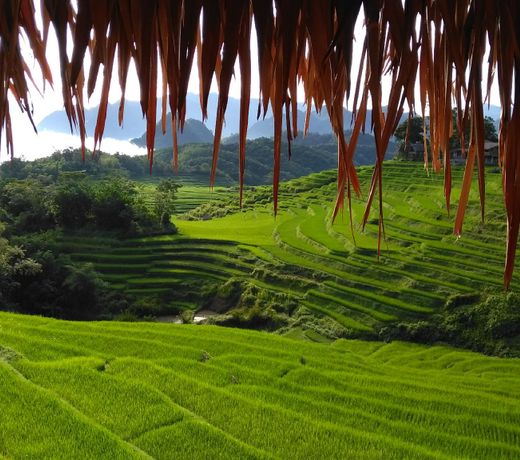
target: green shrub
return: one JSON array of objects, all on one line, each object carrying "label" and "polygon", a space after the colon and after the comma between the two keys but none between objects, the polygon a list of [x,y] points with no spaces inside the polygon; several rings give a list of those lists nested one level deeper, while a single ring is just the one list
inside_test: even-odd
[{"label": "green shrub", "polygon": [[273,310],[269,308],[262,308],[258,306],[251,308],[242,308],[234,310],[216,320],[215,323],[224,326],[252,329],[257,329],[273,331],[281,328],[287,326],[288,322],[286,317],[278,314]]},{"label": "green shrub", "polygon": [[440,312],[424,320],[412,322],[401,322],[380,329],[379,334],[382,339],[386,340],[401,339],[431,344],[437,342],[444,342],[493,355],[520,356],[520,294],[513,292],[493,292],[480,295],[473,294],[454,296],[450,297]]}]

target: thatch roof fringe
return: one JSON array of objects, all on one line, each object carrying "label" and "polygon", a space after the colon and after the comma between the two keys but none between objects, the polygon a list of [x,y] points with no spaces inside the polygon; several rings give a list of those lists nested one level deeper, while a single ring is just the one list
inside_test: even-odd
[{"label": "thatch roof fringe", "polygon": [[[485,192],[482,77],[487,72],[489,85],[496,71],[500,90],[502,112],[499,143],[507,218],[507,248],[504,280],[506,287],[511,280],[520,221],[520,80],[520,6],[517,0],[359,0],[350,1],[276,0],[228,0],[77,0],[77,12],[69,0],[42,0],[43,31],[35,26],[33,0],[0,0],[0,135],[5,132],[8,152],[13,148],[8,91],[14,96],[23,110],[31,117],[27,80],[32,78],[17,41],[22,30],[26,35],[45,80],[52,84],[52,74],[45,57],[45,44],[48,28],[52,24],[58,37],[64,105],[71,124],[78,125],[84,146],[83,93],[92,94],[101,64],[103,69],[100,109],[95,131],[96,148],[102,140],[113,64],[118,61],[118,78],[123,93],[119,119],[123,118],[126,80],[130,61],[135,61],[141,89],[141,106],[147,121],[147,148],[151,166],[153,159],[157,87],[162,88],[164,102],[168,100],[174,123],[181,127],[184,123],[189,75],[197,50],[202,112],[205,116],[212,77],[217,79],[219,90],[212,181],[215,173],[221,132],[234,65],[238,58],[242,76],[239,167],[242,186],[245,158],[245,140],[250,89],[251,57],[249,46],[252,30],[257,33],[260,89],[259,115],[264,114],[270,103],[274,116],[274,159],[273,192],[276,212],[281,149],[282,125],[286,130],[289,142],[297,133],[296,93],[298,81],[303,83],[308,110],[326,108],[338,140],[338,190],[335,215],[353,191],[360,194],[353,158],[357,138],[364,125],[367,102],[372,104],[371,126],[376,140],[377,155],[363,223],[367,222],[375,195],[379,198],[380,234],[384,231],[382,199],[383,160],[389,140],[403,112],[404,104],[416,110],[415,85],[420,87],[420,105],[423,115],[429,105],[432,168],[439,172],[444,164],[446,205],[449,213],[451,196],[451,171],[449,149],[453,105],[458,109],[457,124],[472,120],[467,165],[455,220],[455,233],[460,235],[475,162],[478,167],[478,177],[483,217]],[[353,69],[352,53],[355,23],[362,8],[366,20],[365,37],[355,37],[364,46],[361,67]],[[356,118],[351,140],[345,139],[343,132],[343,103],[353,89]],[[388,101],[382,101],[381,80],[384,73],[390,74],[392,84]],[[72,57],[67,56],[67,29],[72,33],[74,44]],[[83,62],[87,48],[92,58],[88,74],[84,76]],[[487,43],[491,51],[487,67],[482,63]],[[425,143],[425,167],[430,167]],[[158,82],[158,67],[163,70],[162,81]],[[164,121],[167,108],[165,102],[161,108]],[[357,75],[356,84],[352,84],[351,75]],[[389,106],[383,115],[382,105]]]}]

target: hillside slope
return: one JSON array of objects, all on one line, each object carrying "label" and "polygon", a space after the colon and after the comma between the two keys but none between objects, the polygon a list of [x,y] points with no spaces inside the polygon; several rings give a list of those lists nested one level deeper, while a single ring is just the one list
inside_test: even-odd
[{"label": "hillside slope", "polygon": [[202,326],[108,323],[75,323],[0,313],[0,456],[11,458],[221,458],[233,459],[258,458],[426,459],[431,458],[512,459],[520,457],[520,360],[488,358],[446,347],[427,348],[399,343],[339,341],[332,345],[312,344],[257,332]]},{"label": "hillside slope", "polygon": [[[462,334],[434,335],[426,322],[440,315],[453,315],[451,304],[461,305],[473,302],[482,294],[501,292],[505,227],[500,175],[488,169],[485,225],[480,220],[477,186],[471,193],[462,238],[452,236],[453,220],[444,209],[442,175],[426,175],[420,164],[385,162],[384,190],[385,232],[380,258],[377,254],[378,226],[375,209],[363,233],[359,226],[365,203],[363,197],[353,197],[354,237],[345,212],[332,224],[331,214],[336,192],[336,175],[334,171],[326,171],[283,183],[280,188],[279,212],[275,220],[272,214],[272,192],[270,186],[246,189],[242,211],[238,206],[237,189],[219,189],[211,195],[204,186],[198,192],[193,188],[179,190],[179,210],[188,213],[173,219],[180,234],[121,240],[103,240],[85,236],[64,238],[60,247],[79,262],[90,262],[114,288],[126,293],[149,298],[155,309],[151,314],[157,316],[179,313],[179,309],[210,310],[218,314],[211,319],[220,324],[269,329],[290,333],[302,327],[309,339],[348,337],[380,337],[385,330],[411,325],[413,340],[448,341],[492,353],[520,353],[520,344],[515,335],[512,318],[503,317],[504,325],[495,316],[477,340],[463,338]],[[358,169],[363,192],[369,188],[372,167]],[[454,169],[454,198],[462,180],[462,168]],[[512,290],[518,290],[519,276],[515,274]],[[502,344],[501,328],[509,334]],[[461,316],[459,328],[464,329],[465,316]]]},{"label": "hillside slope", "polygon": [[[322,135],[312,134],[304,138],[298,138],[292,143],[291,154],[289,159],[287,143],[282,143],[282,151],[280,171],[280,180],[285,181],[337,167],[337,142],[332,135]],[[254,140],[247,141],[246,149],[247,155],[245,166],[245,185],[251,185],[272,184],[273,170],[273,139],[259,138]],[[185,175],[195,175],[209,178],[211,169],[213,146],[209,144],[198,144],[185,145],[179,149],[179,172]],[[233,185],[238,184],[238,171],[237,162],[239,146],[231,140],[220,146],[217,167],[217,177],[220,181]],[[355,160],[355,165],[366,165],[373,164],[375,160],[375,149],[373,136],[367,135],[360,135]],[[155,170],[159,172],[164,170],[163,164],[170,164],[172,155],[171,148],[158,150],[154,156]],[[389,149],[393,152],[394,144],[391,142]]]}]

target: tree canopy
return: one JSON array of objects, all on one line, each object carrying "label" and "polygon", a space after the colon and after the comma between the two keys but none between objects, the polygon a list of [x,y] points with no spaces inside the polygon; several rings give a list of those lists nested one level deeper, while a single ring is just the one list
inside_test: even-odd
[{"label": "tree canopy", "polygon": [[[117,75],[123,94],[119,116],[123,119],[126,82],[131,60],[135,63],[141,88],[140,101],[147,123],[147,147],[151,165],[155,133],[157,91],[163,89],[162,117],[164,121],[168,101],[174,122],[183,127],[188,80],[197,50],[201,108],[205,116],[212,79],[217,79],[219,91],[212,169],[214,179],[228,94],[237,58],[241,75],[241,111],[239,153],[239,172],[243,178],[251,76],[250,36],[255,31],[257,35],[260,91],[259,114],[265,114],[270,104],[274,117],[273,201],[276,211],[281,149],[283,119],[289,141],[297,132],[297,83],[302,81],[308,110],[326,108],[338,142],[338,190],[335,215],[352,192],[361,193],[353,160],[358,135],[365,123],[369,101],[373,109],[370,124],[376,139],[377,157],[363,221],[367,222],[375,196],[379,195],[380,234],[383,230],[382,165],[390,138],[407,104],[413,110],[429,106],[432,164],[434,171],[444,169],[447,204],[451,194],[451,169],[449,160],[441,164],[442,153],[449,149],[451,110],[457,106],[460,126],[471,119],[467,166],[455,221],[455,233],[460,235],[475,163],[477,165],[482,214],[485,200],[483,88],[483,73],[489,74],[487,92],[495,75],[498,79],[502,109],[499,143],[508,223],[505,284],[511,280],[520,221],[520,141],[520,45],[520,3],[516,0],[328,0],[324,2],[311,0],[111,0],[96,2],[89,0],[42,0],[43,29],[37,27],[33,0],[0,0],[0,130],[4,131],[9,152],[13,146],[8,92],[32,119],[28,83],[33,78],[19,42],[25,36],[45,81],[52,84],[56,72],[48,66],[44,50],[51,23],[58,38],[64,106],[71,124],[77,124],[83,141],[85,137],[83,110],[84,90],[90,97],[103,67],[100,110],[94,136],[97,147],[102,138],[114,62],[118,63]],[[348,141],[343,134],[343,103],[352,93],[355,119],[353,136]],[[365,19],[364,36],[354,37],[355,23],[362,10]],[[382,75],[390,75],[391,86],[388,99],[383,101]],[[363,48],[361,62],[353,62],[354,38]],[[87,70],[82,66],[88,48],[92,63]],[[485,68],[483,61],[487,45],[491,51]],[[415,84],[420,88],[419,104],[415,99]],[[72,52],[68,54],[67,39],[72,36]],[[157,79],[161,68],[162,80]]]},{"label": "tree canopy", "polygon": [[[398,148],[401,152],[410,145],[419,143],[425,146],[424,150],[427,154],[431,147],[429,139],[430,133],[429,125],[430,121],[429,117],[424,118],[419,116],[411,116],[400,124],[394,132],[394,136],[398,142]],[[457,122],[458,118],[458,113],[456,109],[452,109],[452,122],[451,135],[449,140],[448,149],[445,153],[448,154],[449,150],[464,147],[464,151],[467,151],[471,134],[471,124],[470,120],[466,120],[463,130],[463,135],[461,136],[460,128]],[[486,116],[484,119],[484,138],[486,141],[497,142],[498,138],[494,120],[490,117]],[[426,158],[425,162],[429,161]]]}]

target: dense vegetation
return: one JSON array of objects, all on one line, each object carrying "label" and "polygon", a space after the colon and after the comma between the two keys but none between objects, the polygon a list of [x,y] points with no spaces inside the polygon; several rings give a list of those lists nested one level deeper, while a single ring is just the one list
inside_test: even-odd
[{"label": "dense vegetation", "polygon": [[[286,180],[337,167],[337,140],[330,129],[330,123],[313,113],[310,123],[310,132],[303,137],[305,112],[299,112],[299,135],[295,137],[291,144],[291,159],[288,154],[281,157],[281,179]],[[180,169],[184,174],[203,173],[209,176],[212,160],[213,135],[204,124],[196,120],[188,119],[182,132],[178,132],[178,145],[186,147],[180,150]],[[272,184],[273,156],[273,118],[256,122],[251,128],[250,134],[254,132],[254,140],[247,140],[248,159],[246,163],[245,182],[250,185]],[[219,154],[218,175],[221,181],[233,184],[239,180],[236,162],[239,141],[238,133],[223,139]],[[358,137],[355,161],[355,165],[366,165],[375,163],[375,145],[373,135],[363,132]],[[166,123],[167,131],[162,135],[162,122],[157,123],[156,130],[155,149],[167,149],[159,155],[168,162],[173,144],[171,129],[171,115],[168,115]],[[142,147],[146,147],[146,132],[141,137],[131,141]],[[391,141],[388,148],[389,158],[394,154],[395,144]],[[345,125],[352,119],[352,114],[345,111]],[[287,143],[283,141],[282,146],[284,152],[289,152]],[[345,133],[347,140],[352,132],[346,128]],[[281,136],[286,140],[286,132]]]},{"label": "dense vegetation", "polygon": [[340,340],[330,345],[307,343],[262,333],[207,326],[105,323],[75,323],[0,313],[0,424],[0,455],[10,458],[192,458],[294,458],[413,459],[445,458],[470,459],[512,459],[520,457],[520,395],[518,389],[519,361],[491,358],[439,346],[429,348],[407,344]]},{"label": "dense vegetation", "polygon": [[163,180],[150,190],[145,202],[137,184],[118,176],[108,177],[103,180],[93,180],[83,172],[63,172],[56,177],[40,174],[33,178],[0,180],[0,308],[77,319],[93,319],[103,313],[127,307],[128,303],[124,296],[111,290],[94,270],[91,264],[75,263],[55,244],[60,235],[69,232],[87,234],[107,234],[117,238],[147,234],[174,234],[176,230],[171,221],[178,185],[171,180]]},{"label": "dense vegetation", "polygon": [[[397,158],[406,157],[406,151],[410,146],[417,143],[422,145],[424,142],[424,135],[426,132],[426,139],[428,146],[430,142],[430,132],[429,128],[430,120],[427,116],[424,123],[423,117],[414,116],[407,119],[399,125],[394,134],[397,144]],[[461,136],[459,130],[458,110],[453,109],[452,114],[452,132],[449,144],[450,149],[459,149],[461,146]],[[488,116],[484,116],[484,137],[485,141],[498,142],[498,134],[496,128],[496,121]],[[466,150],[469,146],[470,138],[470,119],[465,122],[463,137]]]}]

